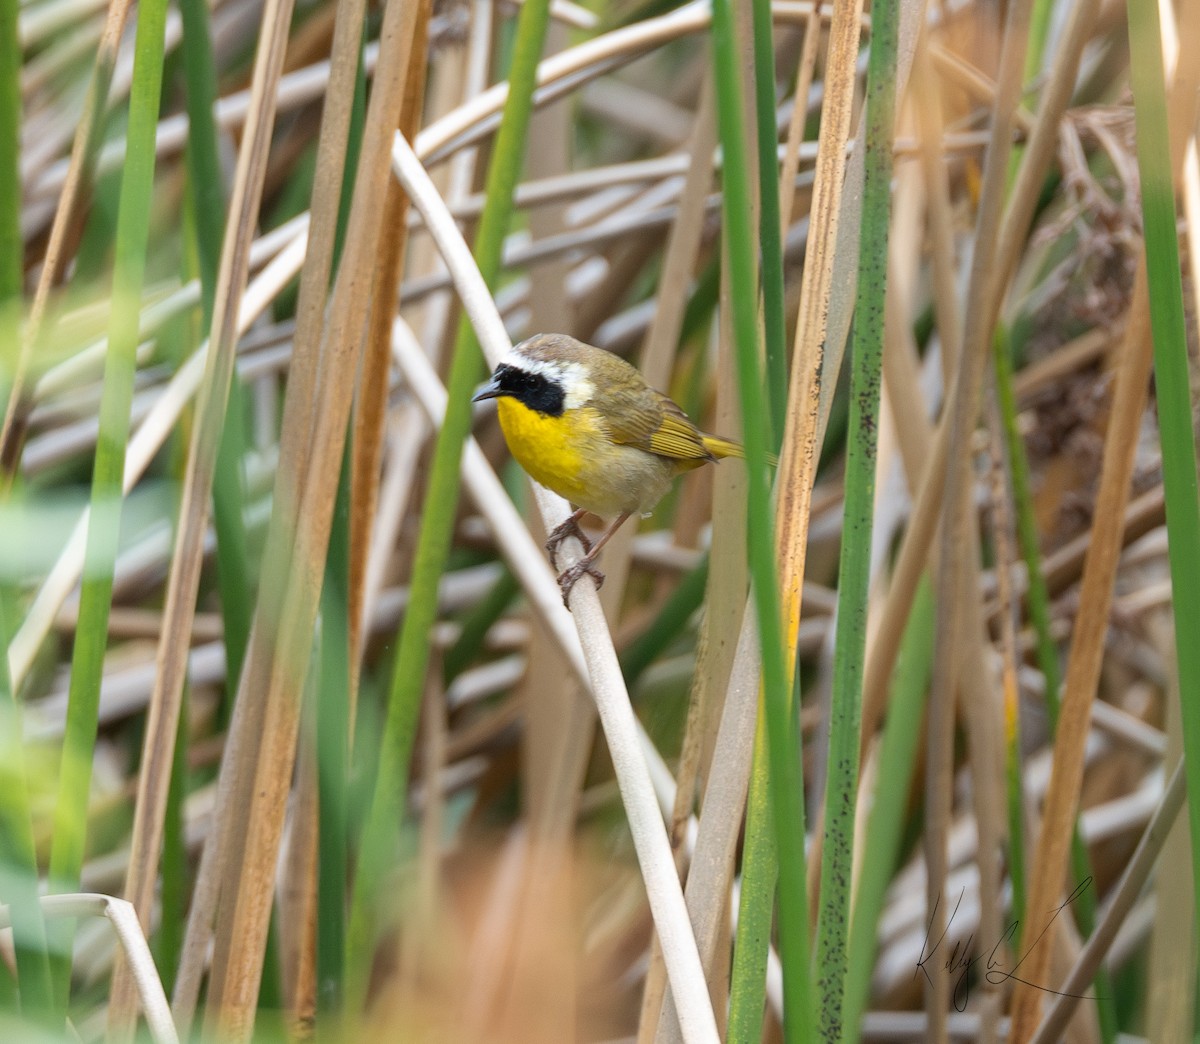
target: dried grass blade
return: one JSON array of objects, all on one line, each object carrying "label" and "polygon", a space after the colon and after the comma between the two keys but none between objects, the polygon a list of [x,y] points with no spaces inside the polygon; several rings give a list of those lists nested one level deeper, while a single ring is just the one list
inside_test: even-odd
[{"label": "dried grass blade", "polygon": [[[996,561],[997,593],[1000,610],[1000,651],[1003,695],[1006,785],[1008,821],[1008,853],[1007,862],[1012,889],[1011,909],[1013,918],[1023,923],[1025,914],[1026,873],[1024,814],[1024,776],[1022,763],[1018,672],[1020,663],[1017,636],[1019,607],[1014,594],[1012,578],[1015,556],[1013,546],[1013,521],[1009,488],[1009,465],[1004,452],[1003,424],[998,399],[991,395],[986,408],[988,424],[990,460],[989,473],[991,505],[989,522]],[[1014,948],[1019,951],[1019,935],[1014,934]]]},{"label": "dried grass blade", "polygon": [[[1053,770],[1043,809],[1043,822],[1030,881],[1029,908],[1051,909],[1062,886],[1083,773],[1083,746],[1104,652],[1104,642],[1122,538],[1138,430],[1147,399],[1147,384],[1154,351],[1149,311],[1150,300],[1145,247],[1139,258],[1105,446],[1092,535],[1087,554],[1080,593],[1080,612],[1076,621],[1065,678],[1060,719],[1055,738]],[[1192,124],[1197,85],[1200,81],[1200,54],[1193,48],[1183,48],[1168,99],[1167,127],[1170,138],[1172,183],[1183,163],[1183,144]],[[1013,999],[1012,1039],[1021,1043],[1029,1039],[1038,1020],[1041,995],[1031,987],[1019,984]],[[1044,982],[1049,960],[1049,946],[1034,946],[1022,966],[1030,983]]]},{"label": "dried grass blade", "polygon": [[[46,253],[30,313],[19,343],[19,351],[3,418],[0,426],[0,483],[7,484],[19,458],[27,393],[28,372],[48,305],[51,290],[62,280],[69,258],[71,241],[78,236],[84,192],[92,177],[119,44],[133,0],[112,0],[97,49],[95,64],[75,138],[65,180],[53,221]],[[9,67],[15,72],[21,67],[18,59]],[[11,198],[16,202],[22,197],[19,191]],[[10,155],[18,155],[15,147]]]},{"label": "dried grass blade", "polygon": [[[320,363],[320,333],[332,267],[365,1],[340,4],[334,35],[329,84],[317,148],[317,167],[311,203],[312,215],[304,251],[288,392],[282,425],[279,474],[295,475],[308,455],[315,410],[314,397]],[[230,856],[226,850],[231,837],[239,835],[232,810],[218,817],[201,859],[173,1002],[176,1020],[185,1034],[189,1030],[207,956],[222,867]],[[237,701],[222,766],[218,804],[230,810],[230,796],[241,791],[245,774],[251,771],[264,710],[261,700]],[[288,517],[294,518],[299,490],[290,482],[279,482],[273,502],[272,529],[266,545],[274,557],[266,560],[263,575],[282,585],[288,569]]]},{"label": "dried grass blade", "polygon": [[845,169],[855,88],[863,6],[861,0],[839,0],[834,6],[826,64],[824,95],[808,240],[811,245],[804,268],[797,317],[787,415],[779,468],[776,519],[785,632],[791,647],[799,623],[812,491],[819,451],[819,410],[828,314]]},{"label": "dried grass blade", "polygon": [[[1146,387],[1152,360],[1144,257],[1139,264],[1106,440],[1094,523],[1080,591],[1080,611],[1075,623],[1054,747],[1052,776],[1043,807],[1042,825],[1030,879],[1028,909],[1047,909],[1061,890],[1083,771],[1083,748],[1102,659],[1127,499],[1138,429],[1147,399]],[[1013,1040],[1027,1042],[1037,1022],[1040,992],[1018,986],[1013,1001]],[[1033,946],[1022,955],[1023,977],[1034,983],[1045,982],[1051,947]]]},{"label": "dried grass blade", "polygon": [[[645,343],[643,367],[654,359],[657,381],[647,377],[653,387],[662,387],[666,364],[680,338],[690,281],[701,243],[706,200],[712,181],[708,160],[717,144],[711,74],[702,88],[688,151],[690,163],[675,222],[668,237],[662,274],[658,288],[658,304]],[[712,668],[697,671],[689,700],[689,711],[681,748],[683,752],[676,775],[677,786],[672,835],[675,845],[681,838],[676,826],[689,817],[694,806],[701,745],[696,729],[707,716],[699,709],[708,689],[716,684]],[[667,1026],[677,1027],[677,1018],[660,1019],[666,979],[661,952],[656,938],[652,941],[650,962],[643,991],[638,1033],[643,1039]],[[689,909],[706,971],[712,958],[706,952],[697,918],[706,916],[689,903]],[[713,624],[720,610],[705,613],[705,629]],[[727,606],[727,600],[709,601],[710,607]],[[707,650],[709,643],[701,638],[701,650]],[[701,658],[708,659],[708,651],[701,651]],[[740,591],[733,604],[742,602]]]},{"label": "dried grass blade", "polygon": [[[387,238],[376,270],[364,362],[359,381],[351,451],[351,487],[350,582],[348,604],[351,651],[360,649],[367,567],[378,500],[391,352],[391,329],[406,247],[408,199],[394,182],[389,189],[382,218],[383,226],[396,232]],[[398,130],[411,141],[419,130],[424,98],[428,52],[428,39],[416,40]],[[353,722],[360,657],[352,655],[349,717]]]},{"label": "dried grass blade", "polygon": [[1158,856],[1185,801],[1186,795],[1185,764],[1181,761],[1175,767],[1158,808],[1142,835],[1118,882],[1113,888],[1095,930],[1060,987],[1056,987],[1055,999],[1029,1039],[1029,1044],[1050,1044],[1061,1039],[1072,1016],[1090,981],[1094,979],[1116,936],[1153,870]]},{"label": "dried grass blade", "polygon": [[821,9],[815,6],[805,23],[803,45],[799,56],[792,110],[780,176],[780,232],[785,236],[790,225],[795,194],[795,185],[808,110],[808,95],[811,87],[822,27]]},{"label": "dried grass blade", "polygon": [[[933,536],[942,501],[949,444],[947,418],[953,414],[956,385],[951,385],[924,472],[914,499],[914,508],[893,572],[893,582],[875,640],[869,653],[864,694],[863,734],[868,737],[874,730],[883,711],[887,679],[894,665],[900,639]],[[1075,84],[1082,50],[1094,24],[1095,0],[1077,0],[1065,29],[1049,83],[1043,93],[1034,130],[1023,152],[1022,164],[1008,202],[998,241],[999,256],[989,309],[993,316],[998,314],[1003,293],[1014,270],[1058,136],[1058,126]]]},{"label": "dried grass blade", "polygon": [[239,692],[239,702],[263,683],[262,746],[252,770],[244,775],[245,793],[232,794],[232,804],[245,836],[244,850],[225,867],[208,1009],[212,1030],[234,1038],[246,1038],[252,1028],[285,799],[295,753],[299,689],[305,668],[328,543],[334,498],[359,355],[369,283],[361,274],[372,269],[383,230],[377,219],[386,194],[391,138],[398,121],[419,19],[428,18],[428,7],[417,0],[387,6],[381,36],[380,66],[368,111],[344,250],[322,339],[314,423],[304,432],[291,432],[293,444],[310,450],[294,459],[302,466],[292,473],[281,468],[277,488],[290,485],[295,491],[295,515],[282,518],[279,534],[293,550],[286,574],[265,574],[254,632]]},{"label": "dried grass blade", "polygon": [[[1001,226],[1006,194],[1014,115],[1020,101],[1031,1],[1020,0],[1009,7],[1005,23],[998,79],[975,232],[975,245],[964,317],[964,339],[955,374],[955,393],[948,421],[950,444],[962,450],[948,461],[941,551],[938,561],[937,643],[928,724],[925,841],[930,938],[941,938],[948,914],[943,895],[947,872],[947,844],[952,801],[953,737],[958,691],[963,675],[965,642],[976,636],[967,632],[963,599],[976,602],[974,561],[969,559],[978,538],[967,530],[974,524],[970,506],[973,483],[973,458],[968,448],[978,420],[995,316],[988,305],[996,295],[994,287],[1004,270],[993,267],[993,244]],[[926,986],[926,1009],[933,1041],[945,1041],[950,997],[948,969],[940,964],[933,968]],[[980,843],[980,874],[988,873],[997,853]],[[996,904],[998,891],[981,889],[981,902]],[[982,732],[973,738],[985,742]]]},{"label": "dried grass blade", "polygon": [[[266,9],[254,70],[247,134],[239,154],[216,284],[205,374],[197,402],[197,422],[190,441],[179,522],[169,576],[155,681],[146,727],[125,893],[144,924],[148,924],[154,893],[182,694],[187,675],[190,644],[213,481],[236,356],[238,316],[249,269],[249,249],[255,233],[274,121],[276,89],[287,46],[292,0],[280,0]],[[115,973],[109,1017],[110,1035],[122,1040],[132,1032],[132,985],[120,962]]]},{"label": "dried grass blade", "polygon": [[[713,7],[713,54],[717,93],[718,124],[725,162],[722,232],[727,253],[732,307],[730,314],[747,465],[748,562],[760,636],[770,790],[781,883],[779,913],[785,1000],[785,1033],[808,1038],[813,1027],[809,977],[809,929],[804,887],[803,784],[798,756],[799,740],[793,697],[791,606],[799,597],[785,592],[782,608],[778,587],[775,532],[778,516],[772,517],[767,472],[770,415],[759,365],[758,289],[759,283],[751,224],[754,210],[750,177],[751,155],[745,131],[734,12],[728,0],[717,0]],[[766,887],[754,898],[769,909],[773,889]],[[759,983],[746,987],[757,994]]]},{"label": "dried grass blade", "polygon": [[[438,584],[450,551],[454,516],[458,502],[461,453],[471,422],[470,393],[480,374],[479,358],[470,325],[464,320],[458,331],[447,384],[448,404],[445,419],[437,435],[414,559],[409,605],[400,631],[388,697],[378,773],[373,790],[354,887],[347,938],[348,994],[352,1006],[365,995],[368,973],[377,940],[377,905],[386,869],[392,858],[394,827],[402,819],[407,797],[407,782],[424,677],[429,665],[429,633],[436,619]],[[495,281],[500,269],[502,250],[512,214],[514,191],[524,157],[538,57],[543,48],[548,21],[548,0],[529,0],[518,15],[508,97],[487,176],[487,200],[476,240],[477,267],[489,284]]]}]

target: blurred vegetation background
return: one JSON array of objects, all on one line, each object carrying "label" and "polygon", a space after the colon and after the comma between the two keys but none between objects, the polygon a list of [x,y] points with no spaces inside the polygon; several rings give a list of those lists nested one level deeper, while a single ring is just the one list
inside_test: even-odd
[{"label": "blurred vegetation background", "polygon": [[[1200,534],[1195,449],[1200,3],[1146,0],[831,0],[520,0],[140,0],[0,0],[0,703],[0,1039],[366,1039],[427,1041],[1192,1040],[1195,1002],[1200,770]],[[626,356],[705,428],[745,439],[749,461],[699,470],[605,548],[602,612],[563,609],[541,546],[545,524],[488,411],[468,402],[506,340],[475,288],[485,284],[510,339],[559,330]]]}]

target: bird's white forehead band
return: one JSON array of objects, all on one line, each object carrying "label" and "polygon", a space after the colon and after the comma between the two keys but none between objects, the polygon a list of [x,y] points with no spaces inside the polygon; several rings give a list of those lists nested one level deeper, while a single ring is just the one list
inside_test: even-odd
[{"label": "bird's white forehead band", "polygon": [[564,389],[564,408],[573,410],[583,405],[594,397],[594,386],[583,366],[579,363],[557,360],[550,361],[532,358],[515,350],[505,354],[498,365],[505,365],[544,377],[559,384]]}]

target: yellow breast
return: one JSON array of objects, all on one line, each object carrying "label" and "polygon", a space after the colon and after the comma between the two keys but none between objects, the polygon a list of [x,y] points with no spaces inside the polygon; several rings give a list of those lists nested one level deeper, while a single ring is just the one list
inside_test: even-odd
[{"label": "yellow breast", "polygon": [[558,417],[532,411],[512,397],[497,399],[499,421],[512,455],[533,479],[578,506],[607,518],[626,511],[643,512],[653,507],[666,491],[677,470],[670,460],[634,447],[614,444],[602,425],[598,412],[588,407],[568,410]]}]

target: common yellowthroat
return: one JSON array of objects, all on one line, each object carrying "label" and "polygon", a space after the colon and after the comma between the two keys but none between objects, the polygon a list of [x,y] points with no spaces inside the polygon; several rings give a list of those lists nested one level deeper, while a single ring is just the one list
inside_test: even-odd
[{"label": "common yellowthroat", "polygon": [[[600,586],[604,576],[592,565],[601,548],[631,515],[651,511],[679,474],[722,458],[744,456],[739,443],[701,431],[671,398],[651,388],[633,366],[614,354],[562,334],[539,334],[517,345],[496,367],[489,382],[478,391],[473,400],[497,399],[498,417],[510,452],[534,480],[569,500],[577,510],[551,533],[545,547],[555,562],[557,548],[569,534],[578,537],[586,554],[558,576],[565,603],[577,579],[588,572]],[[582,533],[578,522],[588,512],[614,520],[593,545]]]}]

